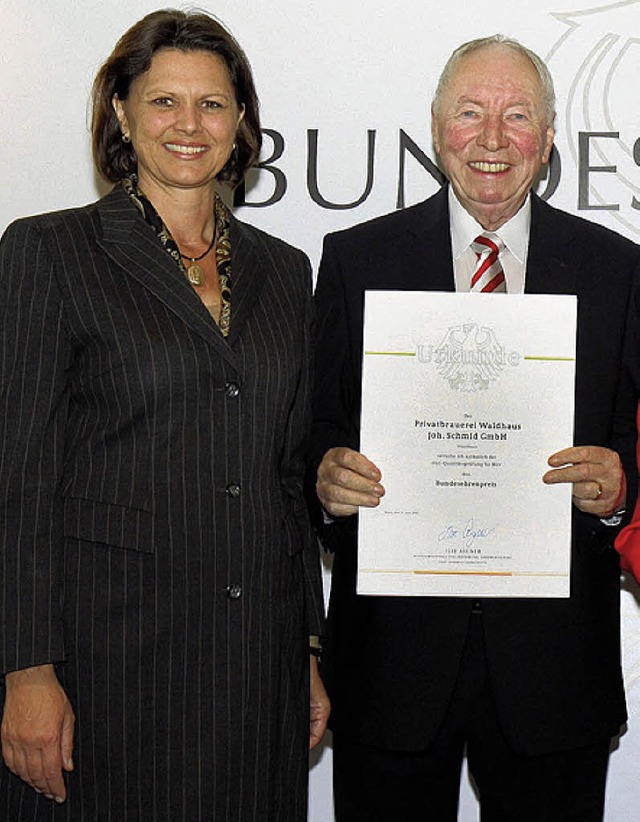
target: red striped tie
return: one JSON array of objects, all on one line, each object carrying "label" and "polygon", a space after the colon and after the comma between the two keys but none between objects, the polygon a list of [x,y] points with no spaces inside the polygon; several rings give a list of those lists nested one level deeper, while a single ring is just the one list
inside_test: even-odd
[{"label": "red striped tie", "polygon": [[499,253],[504,249],[504,245],[498,237],[491,238],[484,234],[479,236],[470,244],[477,257],[477,266],[471,281],[470,291],[478,293],[506,293],[506,286],[505,277],[499,259]]}]

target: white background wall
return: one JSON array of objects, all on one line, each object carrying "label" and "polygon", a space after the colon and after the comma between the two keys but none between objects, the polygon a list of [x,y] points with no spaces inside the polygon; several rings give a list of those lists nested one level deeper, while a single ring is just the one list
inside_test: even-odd
[{"label": "white background wall", "polygon": [[[253,65],[262,105],[263,126],[281,133],[285,150],[276,164],[288,182],[285,196],[270,207],[241,207],[239,216],[302,247],[317,264],[324,233],[395,209],[399,182],[399,142],[401,129],[430,157],[429,104],[439,71],[453,48],[467,39],[499,31],[517,37],[547,59],[555,79],[558,97],[557,144],[561,160],[560,182],[550,202],[640,240],[640,211],[631,205],[640,192],[640,0],[488,0],[474,5],[465,0],[450,0],[438,5],[417,0],[394,4],[381,0],[223,0],[200,3],[229,26],[245,49]],[[0,0],[0,231],[16,216],[87,203],[106,191],[93,174],[89,150],[87,102],[92,78],[123,30],[159,4],[143,0]],[[623,582],[623,642],[630,720],[611,759],[606,822],[631,822],[640,818],[640,591],[627,580]],[[329,209],[312,200],[307,185],[307,132],[318,129],[318,189],[327,202],[351,203],[362,195],[367,177],[367,130],[376,130],[371,193],[356,209]],[[331,822],[330,770],[331,750],[328,744],[312,760],[310,818],[316,822]],[[417,160],[407,155],[404,179],[407,205],[434,193],[438,185]],[[255,204],[273,197],[274,175],[263,170],[246,195]],[[477,803],[467,782],[463,785],[460,820],[477,820]],[[602,132],[619,135],[589,139],[589,154],[580,153],[579,133]],[[271,140],[265,139],[265,158],[271,154]]]}]

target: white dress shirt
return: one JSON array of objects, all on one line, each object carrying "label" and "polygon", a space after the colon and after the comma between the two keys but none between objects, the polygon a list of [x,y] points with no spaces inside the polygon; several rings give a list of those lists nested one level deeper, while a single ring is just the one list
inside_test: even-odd
[{"label": "white dress shirt", "polygon": [[[526,264],[529,241],[531,210],[530,194],[516,214],[496,231],[490,233],[501,238],[505,248],[500,254],[499,259],[505,276],[507,293],[514,294],[523,294],[525,285]],[[469,292],[471,279],[477,264],[477,257],[471,246],[476,237],[485,232],[481,225],[463,208],[450,185],[448,194],[454,275],[456,292]]]}]

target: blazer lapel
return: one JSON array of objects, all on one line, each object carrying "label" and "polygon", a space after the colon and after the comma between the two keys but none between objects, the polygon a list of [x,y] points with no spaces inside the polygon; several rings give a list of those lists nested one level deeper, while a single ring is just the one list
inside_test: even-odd
[{"label": "blazer lapel", "polygon": [[241,222],[232,216],[230,237],[231,243],[231,322],[227,339],[231,347],[242,331],[267,274],[265,268],[269,266],[270,257],[268,249],[259,240],[259,235],[251,231]]},{"label": "blazer lapel", "polygon": [[187,325],[213,347],[235,367],[236,362],[227,340],[222,336],[216,324],[175,263],[162,248],[152,229],[142,218],[124,191],[117,187],[98,204],[103,236],[98,238],[98,243],[117,265],[140,282],[159,299]]}]

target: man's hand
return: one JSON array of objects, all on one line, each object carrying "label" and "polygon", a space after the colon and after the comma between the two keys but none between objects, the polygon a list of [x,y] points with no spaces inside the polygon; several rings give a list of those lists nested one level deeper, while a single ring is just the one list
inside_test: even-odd
[{"label": "man's hand", "polygon": [[73,771],[72,753],[73,747],[74,715],[67,696],[59,683],[52,665],[43,665],[8,673],[5,678],[6,694],[1,730],[2,754],[7,767],[38,792],[59,803],[66,799],[66,790],[61,770]]},{"label": "man's hand", "polygon": [[318,497],[324,508],[331,516],[338,517],[346,516],[356,513],[359,507],[376,507],[385,491],[380,483],[381,473],[377,467],[362,454],[351,449],[338,446],[327,451],[318,469],[316,488]]},{"label": "man's hand", "polygon": [[548,471],[543,477],[543,482],[548,484],[563,483],[572,483],[573,503],[582,511],[603,518],[610,516],[624,504],[626,496],[626,480],[620,459],[616,452],[606,448],[595,446],[579,446],[561,450],[550,457],[548,463],[554,470]]},{"label": "man's hand", "polygon": [[321,740],[325,732],[330,711],[330,702],[320,676],[316,657],[310,654],[310,725],[309,748],[311,749],[317,745]]}]

